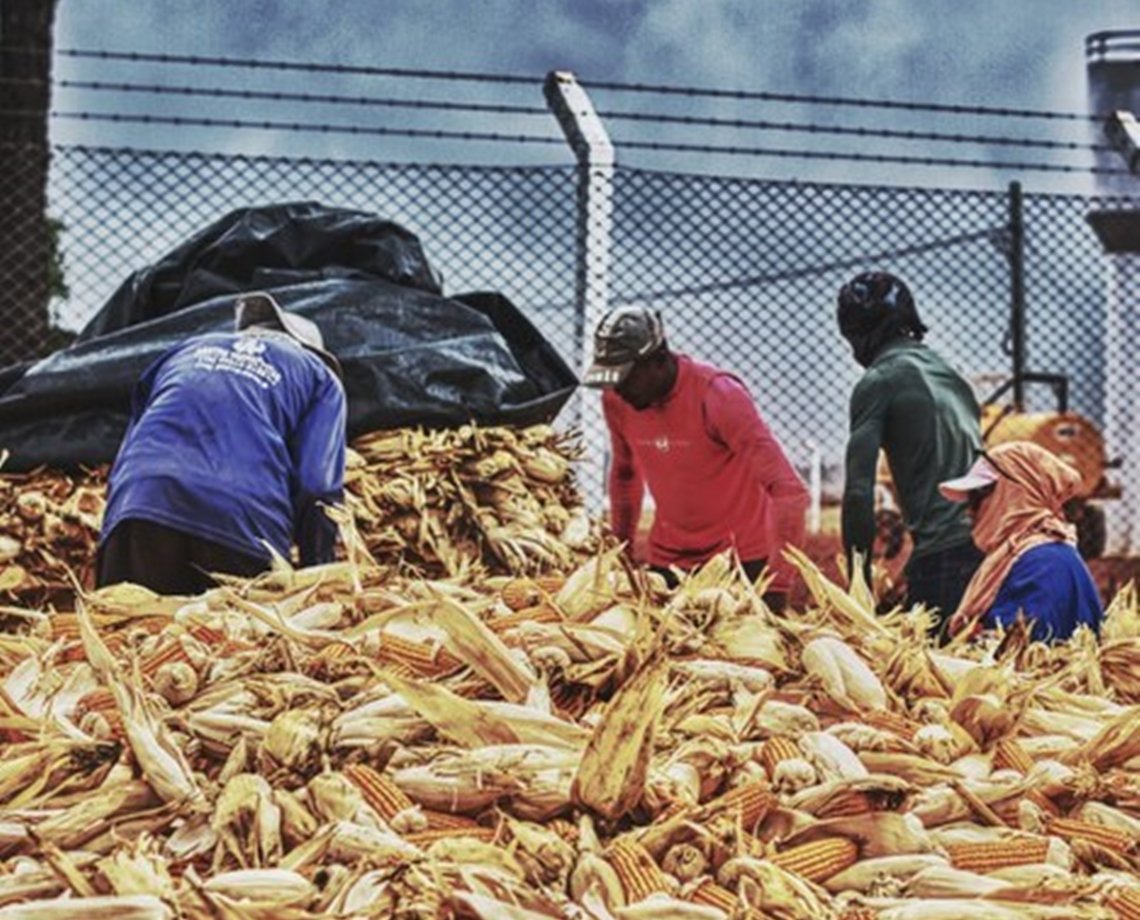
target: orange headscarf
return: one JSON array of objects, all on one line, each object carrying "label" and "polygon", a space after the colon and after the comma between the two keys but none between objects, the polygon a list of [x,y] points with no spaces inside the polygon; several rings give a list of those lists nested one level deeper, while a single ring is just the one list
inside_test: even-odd
[{"label": "orange headscarf", "polygon": [[973,541],[986,556],[967,586],[955,616],[956,620],[969,622],[985,615],[995,600],[1001,586],[1017,559],[1027,551],[1042,544],[1054,542],[1076,543],[1076,530],[1065,518],[1063,504],[1077,494],[1081,485],[1080,473],[1049,451],[1032,442],[1008,442],[985,452],[990,464],[998,473],[993,493],[983,504],[973,526]]}]

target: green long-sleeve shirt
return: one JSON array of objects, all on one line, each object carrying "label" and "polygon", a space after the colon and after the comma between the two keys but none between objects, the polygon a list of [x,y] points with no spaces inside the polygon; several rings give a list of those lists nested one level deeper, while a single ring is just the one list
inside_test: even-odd
[{"label": "green long-sleeve shirt", "polygon": [[850,402],[850,435],[846,455],[846,475],[842,511],[843,541],[848,554],[857,549],[866,557],[875,537],[874,496],[876,469],[880,447],[886,452],[905,524],[913,540],[912,559],[969,541],[970,527],[963,504],[947,501],[937,490],[940,482],[966,473],[981,447],[978,403],[968,383],[933,350],[914,340],[899,338],[882,349],[855,386]]}]

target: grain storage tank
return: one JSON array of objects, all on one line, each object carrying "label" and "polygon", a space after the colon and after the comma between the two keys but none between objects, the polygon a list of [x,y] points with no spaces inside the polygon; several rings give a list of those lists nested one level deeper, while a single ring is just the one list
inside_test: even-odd
[{"label": "grain storage tank", "polygon": [[[1140,177],[1127,171],[1128,158],[1121,149],[1097,149],[1096,153],[1098,205],[1087,216],[1106,253],[1105,292],[1105,417],[1104,434],[1108,455],[1123,459],[1119,475],[1122,497],[1108,509],[1108,553],[1119,554],[1140,554],[1140,401],[1137,397],[1136,348],[1140,340],[1140,200]],[[1107,148],[1106,126],[1116,111],[1127,111],[1140,118],[1140,30],[1097,32],[1086,37],[1086,65],[1094,144]]]}]

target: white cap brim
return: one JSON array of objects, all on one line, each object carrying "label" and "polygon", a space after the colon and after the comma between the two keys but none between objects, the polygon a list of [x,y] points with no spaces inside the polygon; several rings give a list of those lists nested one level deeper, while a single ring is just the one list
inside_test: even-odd
[{"label": "white cap brim", "polygon": [[583,386],[606,389],[614,388],[622,382],[631,370],[634,362],[630,361],[622,364],[612,365],[593,364],[587,371],[582,382]]},{"label": "white cap brim", "polygon": [[941,482],[938,487],[941,494],[950,501],[962,502],[967,500],[969,493],[990,486],[998,480],[998,474],[984,458],[979,458],[965,475]]}]

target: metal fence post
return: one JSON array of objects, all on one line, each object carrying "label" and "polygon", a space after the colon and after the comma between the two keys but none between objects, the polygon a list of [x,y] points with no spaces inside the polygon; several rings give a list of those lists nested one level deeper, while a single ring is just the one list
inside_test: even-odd
[{"label": "metal fence post", "polygon": [[[589,98],[572,73],[555,70],[547,75],[544,85],[545,97],[578,161],[578,200],[576,269],[575,360],[582,372],[588,367],[591,350],[587,344],[594,329],[607,310],[609,295],[609,272],[612,229],[612,201],[615,156],[613,146]],[[580,485],[587,508],[596,513],[601,510],[604,498],[607,439],[598,393],[580,387],[578,395],[578,419],[583,435],[584,456],[580,468]]]},{"label": "metal fence post", "polygon": [[1015,409],[1020,412],[1024,410],[1025,338],[1024,236],[1022,187],[1018,181],[1009,184],[1010,270],[1011,321],[1010,336],[1012,355],[1013,401]]}]

